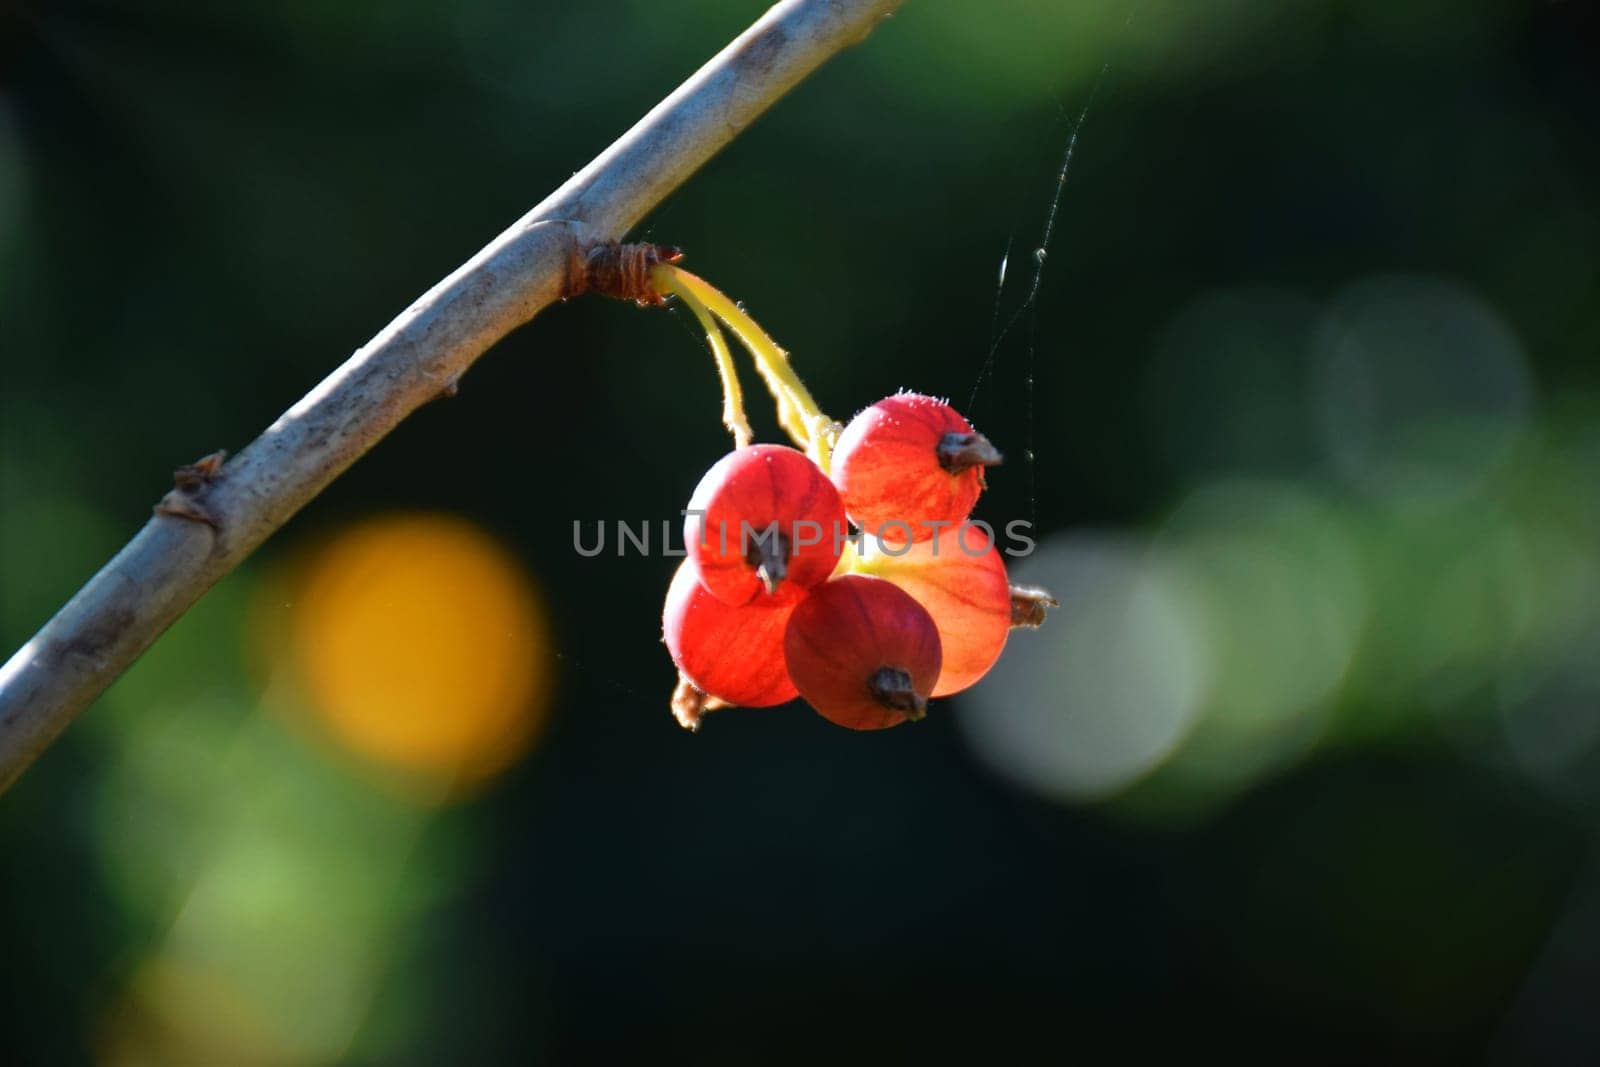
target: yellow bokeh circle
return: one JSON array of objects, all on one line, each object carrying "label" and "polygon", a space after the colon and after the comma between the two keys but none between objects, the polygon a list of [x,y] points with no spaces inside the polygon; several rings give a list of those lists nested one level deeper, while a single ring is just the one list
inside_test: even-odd
[{"label": "yellow bokeh circle", "polygon": [[291,600],[288,647],[308,703],[335,740],[361,756],[394,769],[459,786],[489,778],[522,756],[536,735],[548,703],[550,678],[547,624],[539,598],[521,566],[497,541],[473,524],[451,515],[394,515],[366,521],[333,537],[307,560]]}]

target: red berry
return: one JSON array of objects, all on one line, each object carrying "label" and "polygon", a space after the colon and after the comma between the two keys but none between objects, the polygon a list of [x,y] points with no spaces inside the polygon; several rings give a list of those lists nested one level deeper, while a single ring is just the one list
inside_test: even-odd
[{"label": "red berry", "polygon": [[686,558],[678,567],[668,591],[663,612],[663,637],[675,665],[697,688],[728,703],[749,707],[764,707],[783,703],[797,696],[797,689],[788,676],[783,659],[784,635],[794,604],[775,605],[761,602],[736,607],[723,602],[704,590],[695,561]]},{"label": "red berry", "polygon": [[860,572],[885,579],[908,593],[929,612],[938,630],[942,648],[942,669],[931,695],[940,698],[970,687],[987,673],[1001,654],[1012,624],[1012,598],[1005,562],[984,530],[974,525],[943,529],[936,538],[907,546],[876,546],[866,538],[858,567]]},{"label": "red berry", "polygon": [[836,488],[805,454],[784,446],[758,445],[735,450],[708,469],[693,493],[685,520],[685,541],[690,557],[698,563],[702,585],[719,599],[740,606],[760,597],[765,602],[799,600],[805,590],[824,582],[837,564],[845,531],[845,514]]},{"label": "red berry", "polygon": [[821,585],[795,607],[784,637],[784,661],[799,692],[818,712],[836,724],[859,730],[880,729],[922,717],[941,668],[940,635],[929,613],[909,595],[886,581],[850,573]]},{"label": "red berry", "polygon": [[958,523],[967,518],[983,487],[983,467],[999,464],[1001,457],[984,435],[975,433],[971,424],[944,401],[918,394],[904,393],[883,399],[855,416],[838,439],[832,457],[832,474],[850,518],[866,532],[892,544],[905,543],[907,526],[913,542],[932,538],[934,528],[923,523]]}]

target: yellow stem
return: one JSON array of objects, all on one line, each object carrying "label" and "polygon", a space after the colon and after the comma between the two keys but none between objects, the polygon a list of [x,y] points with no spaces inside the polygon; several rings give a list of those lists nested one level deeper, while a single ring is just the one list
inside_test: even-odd
[{"label": "yellow stem", "polygon": [[660,290],[677,296],[694,314],[705,333],[717,367],[723,390],[723,422],[733,436],[736,448],[747,447],[752,442],[753,435],[744,412],[742,390],[738,380],[733,359],[724,337],[714,318],[692,290],[679,284],[672,274],[665,272],[656,272],[651,279]]},{"label": "yellow stem", "polygon": [[659,264],[652,270],[652,278],[662,290],[680,295],[689,293],[732,329],[751,354],[759,372],[777,402],[779,423],[801,447],[809,450],[824,465],[831,449],[832,423],[821,411],[790,363],[787,355],[756,322],[732,300],[703,279],[672,264]]},{"label": "yellow stem", "polygon": [[786,391],[780,379],[776,378],[765,364],[758,359],[755,362],[757,370],[775,401],[779,425],[802,448],[807,447],[810,435],[806,423]]},{"label": "yellow stem", "polygon": [[813,460],[825,474],[831,473],[831,456],[833,448],[842,429],[840,425],[827,416],[819,414],[813,422],[813,429],[808,450]]}]

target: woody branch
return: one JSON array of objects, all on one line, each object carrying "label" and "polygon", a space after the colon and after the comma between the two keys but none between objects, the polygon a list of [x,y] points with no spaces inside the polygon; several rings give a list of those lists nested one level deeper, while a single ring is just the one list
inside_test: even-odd
[{"label": "woody branch", "polygon": [[865,37],[901,0],[784,0],[766,13],[580,172],[422,296],[227,463],[214,456],[179,470],[176,484],[141,531],[0,669],[0,791],[8,787],[63,729],[205,592],[415,409],[453,390],[459,377],[489,346],[557,300],[587,288],[587,249],[618,238],[782,95],[831,56]]}]

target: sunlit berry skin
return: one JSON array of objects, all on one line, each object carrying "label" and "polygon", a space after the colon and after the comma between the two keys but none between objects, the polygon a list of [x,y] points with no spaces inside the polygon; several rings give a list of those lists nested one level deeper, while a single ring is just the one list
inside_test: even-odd
[{"label": "sunlit berry skin", "polygon": [[943,528],[935,538],[910,545],[884,546],[865,539],[855,570],[887,580],[908,593],[928,611],[941,635],[942,669],[931,696],[944,697],[974,685],[991,669],[1003,650],[1012,625],[1012,600],[1005,560],[983,528],[972,526]]},{"label": "sunlit berry skin", "polygon": [[911,596],[887,581],[850,573],[813,589],[793,610],[784,639],[784,658],[790,677],[808,703],[831,722],[856,730],[883,729],[922,716],[941,669],[941,650],[938,630],[929,614]]},{"label": "sunlit berry skin", "polygon": [[722,458],[707,471],[694,491],[685,515],[684,538],[689,557],[698,563],[701,583],[716,597],[735,606],[757,601],[791,603],[803,597],[804,591],[825,581],[836,565],[847,525],[840,495],[824,473],[805,454],[786,446],[756,445],[736,450]]},{"label": "sunlit berry skin", "polygon": [[687,557],[679,566],[670,585],[663,610],[663,639],[676,666],[699,689],[731,704],[749,707],[764,707],[784,703],[798,694],[787,672],[784,660],[784,633],[795,604],[754,603],[740,606],[730,605],[714,597],[703,587],[696,563]]},{"label": "sunlit berry skin", "polygon": [[926,523],[958,523],[967,518],[983,488],[983,468],[1001,461],[993,446],[946,402],[921,394],[901,393],[879,401],[856,415],[839,437],[833,453],[831,473],[850,519],[869,534],[891,543],[904,543],[908,526],[912,542],[931,539],[934,529]]}]

